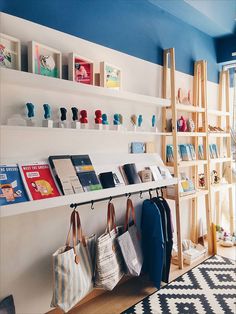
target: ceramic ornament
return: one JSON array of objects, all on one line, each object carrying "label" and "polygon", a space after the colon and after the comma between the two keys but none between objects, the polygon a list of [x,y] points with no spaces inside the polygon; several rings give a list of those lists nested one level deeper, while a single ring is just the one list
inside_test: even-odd
[{"label": "ceramic ornament", "polygon": [[130,118],[130,119],[132,126],[132,130],[135,131],[136,131],[137,125],[137,117],[134,113]]},{"label": "ceramic ornament", "polygon": [[71,128],[76,129],[80,129],[80,125],[79,118],[78,116],[79,112],[78,108],[74,107],[71,108],[72,113],[72,117]]},{"label": "ceramic ornament", "polygon": [[194,119],[189,118],[187,121],[187,128],[188,132],[194,132],[195,130],[195,124],[193,120]]},{"label": "ceramic ornament", "polygon": [[81,110],[80,113],[80,118],[81,128],[84,129],[88,129],[88,125],[89,127],[88,123],[87,110]]},{"label": "ceramic ornament", "polygon": [[60,110],[61,115],[60,120],[58,124],[59,128],[67,128],[68,126],[67,121],[66,121],[67,119],[67,115],[66,117],[67,113],[67,109],[63,107],[61,107]]},{"label": "ceramic ornament", "polygon": [[118,131],[121,130],[121,116],[123,120],[123,118],[120,114],[116,113],[115,113],[113,117],[113,128]]},{"label": "ceramic ornament", "polygon": [[40,62],[42,67],[50,71],[53,71],[55,67],[55,62],[52,56],[44,55],[40,55]]},{"label": "ceramic ornament", "polygon": [[44,113],[44,118],[42,122],[42,126],[45,127],[52,128],[53,126],[53,120],[51,118],[51,108],[49,104],[45,104],[43,105]]},{"label": "ceramic ornament", "polygon": [[27,113],[27,121],[26,119],[27,126],[31,126],[31,127],[36,125],[35,118],[35,110],[34,112],[35,107],[33,103],[26,103]]},{"label": "ceramic ornament", "polygon": [[182,115],[180,118],[180,119],[177,120],[177,131],[182,132],[186,132],[187,130],[187,125],[186,121]]},{"label": "ceramic ornament", "polygon": [[94,118],[95,124],[95,128],[100,130],[101,128],[102,130],[102,111],[100,110],[96,110],[95,113],[95,120]]},{"label": "ceramic ornament", "polygon": [[109,128],[109,124],[107,114],[102,114],[102,126],[104,130],[110,129]]},{"label": "ceramic ornament", "polygon": [[138,118],[138,127],[141,127],[143,122],[143,118],[142,115],[139,115]]}]

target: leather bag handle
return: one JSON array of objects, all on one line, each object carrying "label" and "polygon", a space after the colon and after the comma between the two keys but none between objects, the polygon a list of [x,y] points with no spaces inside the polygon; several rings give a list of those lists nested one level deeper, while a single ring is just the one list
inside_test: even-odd
[{"label": "leather bag handle", "polygon": [[109,233],[110,235],[111,230],[115,229],[115,231],[117,234],[116,221],[115,213],[114,204],[110,202],[108,203],[107,218],[107,222],[106,229],[105,233]]},{"label": "leather bag handle", "polygon": [[125,223],[124,228],[124,232],[128,230],[129,226],[129,222],[130,214],[131,213],[132,218],[134,222],[135,227],[136,225],[136,220],[135,211],[132,200],[129,198],[127,199],[126,212]]}]

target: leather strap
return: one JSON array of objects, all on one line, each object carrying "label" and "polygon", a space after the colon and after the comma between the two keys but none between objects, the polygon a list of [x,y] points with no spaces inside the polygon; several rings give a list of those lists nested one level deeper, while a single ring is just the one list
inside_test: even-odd
[{"label": "leather strap", "polygon": [[135,210],[131,199],[129,198],[127,199],[126,214],[125,221],[124,232],[128,230],[129,226],[130,210],[131,210],[132,219],[133,219],[135,227],[136,225],[136,221]]},{"label": "leather strap", "polygon": [[117,234],[116,221],[115,213],[114,204],[110,202],[108,203],[107,218],[107,223],[106,230],[105,232],[110,234],[111,230],[115,229],[115,231]]}]

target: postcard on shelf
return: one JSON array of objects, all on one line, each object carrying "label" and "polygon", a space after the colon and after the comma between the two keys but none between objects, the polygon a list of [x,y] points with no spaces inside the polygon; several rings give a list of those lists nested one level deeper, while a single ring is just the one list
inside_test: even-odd
[{"label": "postcard on shelf", "polygon": [[139,176],[136,166],[134,163],[129,163],[131,164],[127,164],[123,165],[123,170],[128,182],[128,184],[138,184],[142,182],[140,177]]},{"label": "postcard on shelf", "polygon": [[172,179],[172,176],[168,168],[164,166],[158,166],[158,168],[163,179]]},{"label": "postcard on shelf", "polygon": [[51,170],[48,163],[42,161],[42,162],[22,164],[19,164],[19,167],[22,177],[28,196],[30,200],[36,200],[54,197],[60,196],[60,193],[52,175]]},{"label": "postcard on shelf", "polygon": [[46,76],[48,76],[56,78],[61,78],[61,72],[62,65],[61,56],[61,52],[57,50],[36,42],[32,41],[28,43],[28,60],[29,72]]},{"label": "postcard on shelf", "polygon": [[145,143],[143,142],[131,142],[131,145],[130,150],[132,154],[134,154],[145,153]]},{"label": "postcard on shelf", "polygon": [[29,201],[28,200],[27,194],[20,174],[20,172],[18,166],[15,164],[11,164],[13,165],[0,165],[0,206],[13,204],[16,203]]},{"label": "postcard on shelf", "polygon": [[94,76],[93,65],[93,61],[90,60],[86,58],[80,56],[75,53],[70,53],[69,56],[69,79],[76,82],[92,85],[94,84]]},{"label": "postcard on shelf", "polygon": [[81,172],[94,171],[94,168],[90,159],[89,155],[72,155],[71,158],[73,164],[75,168],[77,173]]},{"label": "postcard on shelf", "polygon": [[21,70],[21,47],[20,40],[2,33],[0,33],[0,67],[8,68],[17,70]]},{"label": "postcard on shelf", "polygon": [[163,179],[163,178],[159,169],[157,165],[153,165],[149,166],[149,167],[152,172],[152,174],[154,181],[164,180]]},{"label": "postcard on shelf", "polygon": [[49,163],[53,174],[62,192],[66,195],[71,194],[75,194],[83,192],[83,189],[78,178],[74,167],[71,160],[71,157],[67,155],[63,155],[59,156],[50,156],[49,159]]},{"label": "postcard on shelf", "polygon": [[121,69],[113,65],[109,64],[105,62],[101,62],[100,65],[100,86],[107,88],[116,89],[118,90],[121,89]]}]

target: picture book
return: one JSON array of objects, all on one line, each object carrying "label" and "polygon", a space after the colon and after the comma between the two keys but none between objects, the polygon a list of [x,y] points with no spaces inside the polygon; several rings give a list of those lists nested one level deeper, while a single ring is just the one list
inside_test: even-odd
[{"label": "picture book", "polygon": [[27,193],[26,193],[20,173],[18,166],[15,164],[11,165],[0,165],[0,206],[7,205],[22,202],[28,201]]},{"label": "picture book", "polygon": [[195,189],[193,181],[187,176],[186,175],[185,173],[181,173],[180,187],[179,188],[181,194],[190,194],[195,192]]},{"label": "picture book", "polygon": [[128,184],[136,184],[141,183],[141,180],[138,174],[138,172],[135,164],[133,163],[129,164],[127,164],[123,165],[123,170],[128,182]]},{"label": "picture book", "polygon": [[90,159],[89,155],[73,155],[72,154],[71,159],[76,171],[76,173],[83,172],[94,171],[94,168]]},{"label": "picture book", "polygon": [[158,181],[163,179],[163,178],[158,167],[159,166],[153,165],[149,166],[149,167],[152,172],[152,174],[154,181]]},{"label": "picture book", "polygon": [[112,165],[106,164],[104,165],[96,165],[95,168],[96,173],[99,175],[102,173],[108,172],[112,172],[115,186],[120,186],[125,185],[125,183],[124,181],[118,165]]},{"label": "picture book", "polygon": [[74,167],[71,160],[71,157],[67,155],[63,155],[59,156],[50,156],[49,159],[49,163],[53,174],[63,194],[67,195],[70,194],[75,194],[83,192],[83,189],[78,178]]},{"label": "picture book", "polygon": [[190,152],[192,159],[192,160],[196,160],[196,155],[194,147],[192,144],[188,144],[187,146],[189,147]]},{"label": "picture book", "polygon": [[203,146],[201,143],[198,147],[198,156],[199,160],[203,160],[204,158],[204,153]]},{"label": "picture book", "polygon": [[190,148],[189,146],[184,144],[180,144],[180,146],[179,144],[181,156],[183,161],[187,161],[192,160],[192,157],[191,153]]},{"label": "picture book", "polygon": [[36,200],[60,196],[59,188],[57,187],[53,177],[48,162],[38,162],[38,163],[34,163],[20,164],[19,167],[22,177],[28,196],[30,200]]}]

